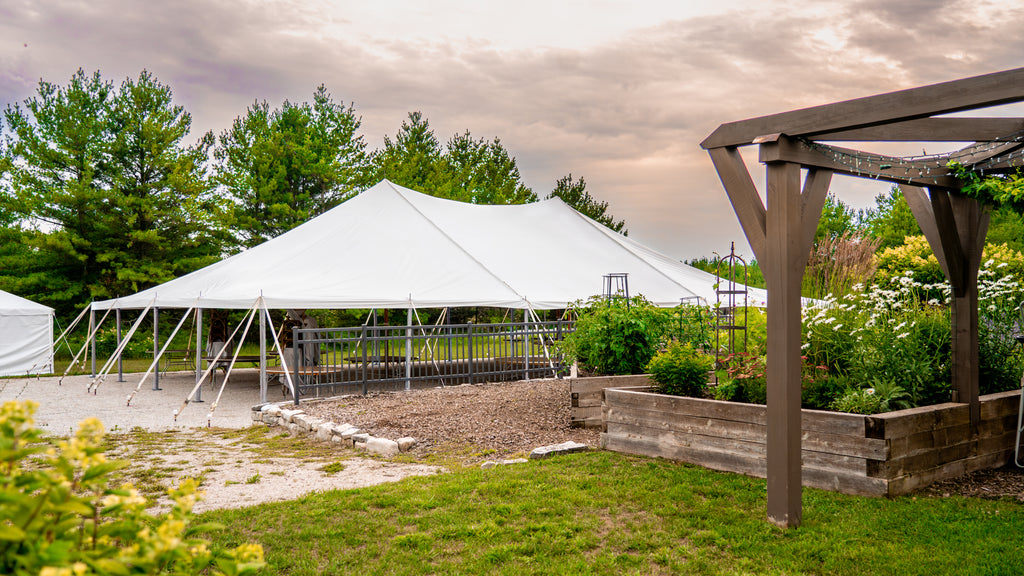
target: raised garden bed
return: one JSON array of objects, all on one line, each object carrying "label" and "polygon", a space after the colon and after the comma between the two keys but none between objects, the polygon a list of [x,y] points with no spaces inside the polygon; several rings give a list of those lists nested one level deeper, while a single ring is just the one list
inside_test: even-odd
[{"label": "raised garden bed", "polygon": [[[949,403],[869,416],[802,409],[803,485],[857,495],[890,496],[905,494],[939,480],[956,477],[972,471],[1003,466],[1012,458],[1020,397],[1020,390],[981,396],[981,423],[972,435],[967,404]],[[615,451],[685,461],[718,470],[735,472],[763,478],[766,474],[766,406],[654,394],[648,386],[603,388],[603,448]]]}]

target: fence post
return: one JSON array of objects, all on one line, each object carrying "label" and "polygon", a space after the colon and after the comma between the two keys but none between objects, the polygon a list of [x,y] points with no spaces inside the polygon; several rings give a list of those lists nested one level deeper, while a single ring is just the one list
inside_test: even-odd
[{"label": "fence post", "polygon": [[473,327],[471,321],[467,326],[468,346],[467,344],[468,356],[468,368],[469,384],[474,384],[473,370],[474,366],[473,357]]},{"label": "fence post", "polygon": [[367,348],[367,328],[366,324],[362,324],[360,339],[361,340],[362,356],[362,387],[363,395],[366,396],[368,391],[367,376],[367,365],[368,361]]}]

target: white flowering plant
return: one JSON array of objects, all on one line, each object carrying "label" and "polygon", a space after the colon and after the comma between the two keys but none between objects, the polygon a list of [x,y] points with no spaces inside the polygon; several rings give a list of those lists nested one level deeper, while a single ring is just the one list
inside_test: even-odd
[{"label": "white flowering plant", "polygon": [[103,427],[95,417],[84,420],[76,434],[51,446],[34,425],[35,402],[9,401],[0,406],[0,515],[0,574],[27,576],[82,576],[96,574],[221,574],[232,576],[255,574],[264,565],[262,546],[247,543],[229,551],[216,548],[197,534],[216,528],[212,525],[190,525],[191,510],[198,496],[196,482],[188,480],[170,494],[175,503],[169,513],[153,517],[146,510],[147,502],[132,486],[110,487],[110,474],[121,465],[107,460],[103,450]]},{"label": "white flowering plant", "polygon": [[[829,297],[819,306],[805,309],[803,319],[803,352],[811,361],[828,367],[830,373],[844,381],[843,391],[836,399],[848,397],[832,407],[839,409],[861,406],[857,411],[917,406],[949,401],[951,352],[949,308],[951,290],[947,283],[920,283],[913,270],[889,278],[885,284],[868,286],[858,285],[841,297]],[[1022,299],[1021,287],[1012,274],[1004,274],[1006,265],[993,258],[984,263],[979,274],[979,322],[981,393],[1010,389],[1018,385],[1024,359],[1014,337],[1020,334],[1018,310]],[[888,399],[862,392],[867,386],[892,391],[896,396]]]}]

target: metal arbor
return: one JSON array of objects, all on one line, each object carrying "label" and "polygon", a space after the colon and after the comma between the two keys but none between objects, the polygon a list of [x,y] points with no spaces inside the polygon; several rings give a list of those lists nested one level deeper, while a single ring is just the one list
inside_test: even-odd
[{"label": "metal arbor", "polygon": [[[800,285],[814,235],[833,174],[873,178],[899,185],[952,287],[953,401],[969,404],[973,431],[981,417],[978,397],[977,276],[989,215],[978,202],[958,194],[961,185],[947,165],[950,160],[986,173],[1006,172],[1021,166],[1024,141],[1024,118],[992,117],[945,117],[941,115],[1024,101],[1024,68],[1017,69],[723,124],[700,144],[710,155],[740,223],[765,276],[768,294],[767,449],[768,519],[786,528],[801,524]],[[825,144],[844,141],[863,142],[974,142],[951,154],[906,158],[894,157]],[[758,144],[760,161],[766,165],[766,203],[760,196],[741,158],[739,147]],[[801,185],[801,170],[807,173]]]},{"label": "metal arbor", "polygon": [[[746,261],[735,253],[735,246],[732,242],[729,255],[718,259],[716,266],[716,274],[718,281],[716,289],[715,334],[716,366],[721,360],[722,347],[721,338],[723,331],[726,335],[725,349],[731,354],[741,351],[745,353],[747,349],[748,278]],[[737,336],[739,332],[742,337],[742,347],[737,347]],[[742,313],[742,323],[738,315]]]}]

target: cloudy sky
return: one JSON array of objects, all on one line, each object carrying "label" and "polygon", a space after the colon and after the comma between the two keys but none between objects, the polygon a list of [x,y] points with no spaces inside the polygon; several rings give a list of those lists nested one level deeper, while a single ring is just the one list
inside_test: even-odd
[{"label": "cloudy sky", "polygon": [[[209,129],[219,134],[254,101],[307,101],[322,82],[337,100],[355,104],[365,139],[373,149],[397,130],[410,111],[422,111],[442,141],[466,129],[479,138],[499,138],[517,159],[526,184],[543,197],[565,173],[585,177],[590,193],[610,203],[611,214],[626,220],[632,237],[680,259],[728,251],[730,240],[750,254],[710,160],[697,144],[721,123],[798,108],[1024,66],[1024,5],[1014,2],[920,0],[656,1],[630,0],[376,0],[370,1],[283,0],[0,0],[0,107],[32,96],[40,79],[65,84],[78,67],[117,82],[146,68],[174,90],[176,101],[193,114],[195,137]],[[837,176],[832,190],[853,206],[866,207],[886,186]]]}]

